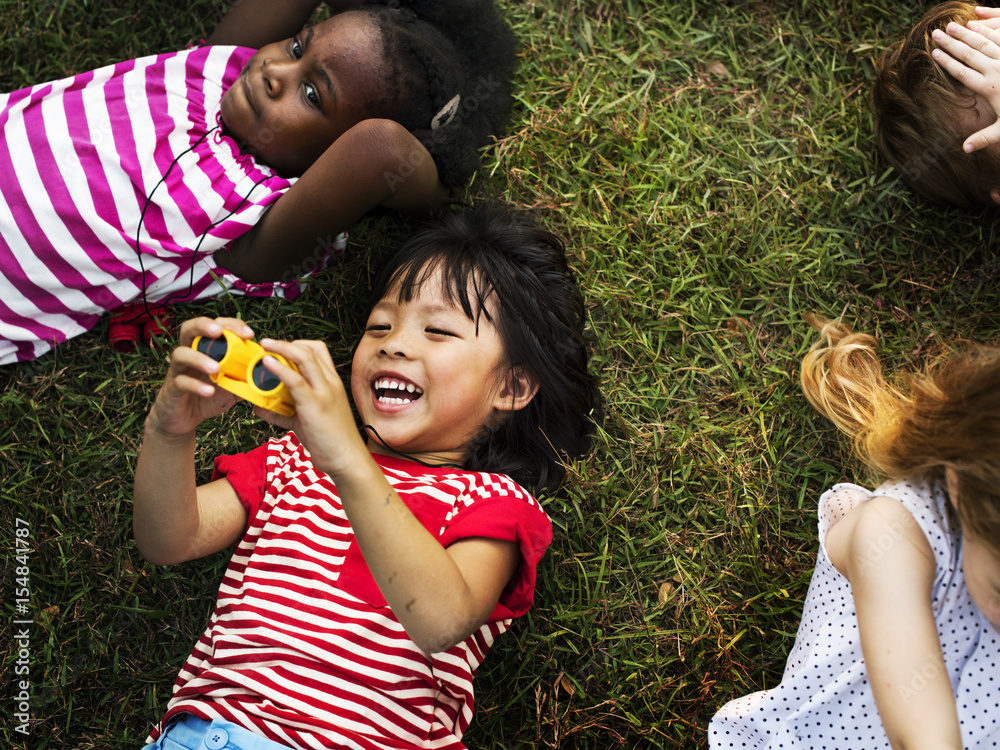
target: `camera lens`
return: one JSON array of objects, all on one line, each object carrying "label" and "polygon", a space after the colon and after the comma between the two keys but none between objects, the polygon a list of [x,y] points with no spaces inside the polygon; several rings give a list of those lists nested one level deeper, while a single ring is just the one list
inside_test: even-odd
[{"label": "camera lens", "polygon": [[212,339],[202,337],[197,346],[197,350],[207,355],[217,362],[221,362],[224,358],[228,349],[228,341],[223,337]]},{"label": "camera lens", "polygon": [[275,390],[282,385],[279,378],[265,369],[262,360],[256,363],[252,369],[251,376],[254,385],[264,392],[270,392]]}]

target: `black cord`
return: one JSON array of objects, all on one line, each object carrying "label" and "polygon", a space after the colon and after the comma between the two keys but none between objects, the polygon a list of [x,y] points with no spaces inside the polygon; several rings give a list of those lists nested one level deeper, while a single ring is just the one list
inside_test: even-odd
[{"label": "black cord", "polygon": [[144,316],[152,317],[155,312],[165,309],[171,301],[189,297],[192,292],[194,284],[194,267],[198,252],[207,235],[212,229],[232,216],[244,206],[255,189],[271,176],[266,175],[254,183],[251,188],[236,207],[222,218],[209,225],[202,234],[192,251],[192,261],[189,272],[188,286],[186,290],[168,295],[154,307],[150,307],[147,297],[147,283],[140,242],[141,231],[146,212],[151,204],[155,192],[166,180],[173,169],[184,155],[192,151],[221,126],[217,125],[210,129],[189,147],[175,157],[165,174],[160,179],[147,196],[139,218],[135,241],[135,250],[139,264],[141,277],[141,296],[143,311],[130,319],[118,321],[125,324],[135,322]]},{"label": "black cord", "polygon": [[[257,186],[270,178],[270,176],[266,175],[253,184],[251,188],[236,207],[226,215],[217,221],[211,224],[203,233],[199,239],[192,252],[192,260],[195,259],[202,243],[211,229],[225,221],[241,209]],[[192,262],[189,272],[189,280],[187,290],[181,293],[175,293],[171,295],[167,295],[160,304],[161,309],[166,306],[172,300],[179,300],[190,296],[194,283],[194,262]]]},{"label": "black cord", "polygon": [[453,468],[461,470],[465,470],[463,466],[452,462],[448,462],[436,464],[427,462],[395,449],[384,441],[373,426],[366,424],[363,429],[372,433],[375,438],[382,446],[395,455],[404,459],[415,462],[427,468]]},{"label": "black cord", "polygon": [[[145,315],[151,317],[153,313],[149,306],[147,298],[147,286],[140,242],[141,231],[146,213],[152,202],[153,196],[158,188],[162,185],[182,157],[193,150],[199,145],[213,132],[221,126],[216,125],[200,137],[189,147],[176,156],[171,163],[166,172],[159,180],[147,196],[141,211],[136,233],[135,244],[135,250],[140,269],[141,289],[141,297]],[[141,313],[132,319],[120,322],[130,323],[141,318]],[[193,268],[188,293],[193,289]],[[162,309],[167,305],[163,303],[157,309]]]}]

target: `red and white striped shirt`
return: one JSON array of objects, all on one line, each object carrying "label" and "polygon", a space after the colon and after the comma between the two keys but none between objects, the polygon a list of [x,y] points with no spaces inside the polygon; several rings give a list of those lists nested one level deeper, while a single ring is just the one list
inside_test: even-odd
[{"label": "red and white striped shirt", "polygon": [[248,528],[227,569],[210,623],[179,675],[161,729],[172,716],[186,711],[207,720],[219,717],[293,748],[444,748],[458,750],[473,713],[473,676],[497,636],[532,605],[537,564],[551,540],[551,523],[535,499],[506,475],[427,467],[402,459],[373,455],[389,481],[415,516],[446,546],[471,536],[518,542],[523,563],[489,619],[477,632],[445,653],[425,654],[409,638],[382,596],[365,562],[331,479],[314,467],[306,451],[292,433],[248,453],[216,459],[216,474],[229,480],[249,512]]}]

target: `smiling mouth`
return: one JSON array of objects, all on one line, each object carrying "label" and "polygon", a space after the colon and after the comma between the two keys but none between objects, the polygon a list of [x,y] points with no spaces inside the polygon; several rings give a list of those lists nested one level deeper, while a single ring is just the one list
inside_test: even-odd
[{"label": "smiling mouth", "polygon": [[373,388],[377,402],[385,404],[405,404],[414,402],[423,395],[423,391],[419,386],[392,378],[380,378],[373,383]]}]

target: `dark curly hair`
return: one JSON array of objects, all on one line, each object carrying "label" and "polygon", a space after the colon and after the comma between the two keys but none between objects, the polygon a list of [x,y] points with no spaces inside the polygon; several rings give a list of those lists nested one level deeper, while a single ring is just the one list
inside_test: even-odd
[{"label": "dark curly hair", "polygon": [[[371,103],[370,110],[404,125],[427,149],[434,160],[442,184],[457,188],[467,182],[480,165],[480,150],[501,133],[509,114],[511,103],[510,84],[515,67],[516,38],[491,0],[373,0],[353,11],[371,15],[380,34],[387,65],[382,102]],[[457,101],[454,115],[432,130],[434,117],[453,101]]]},{"label": "dark curly hair", "polygon": [[473,208],[447,214],[410,236],[382,266],[373,284],[373,299],[381,299],[388,293],[396,293],[400,302],[410,301],[427,278],[440,269],[445,298],[460,306],[472,321],[484,317],[494,325],[504,345],[506,373],[524,372],[539,388],[532,400],[524,408],[512,412],[498,425],[485,428],[472,442],[461,465],[468,470],[504,473],[535,493],[556,488],[565,476],[564,459],[580,457],[588,451],[595,424],[602,420],[602,404],[597,378],[588,370],[589,350],[584,334],[585,306],[559,237],[535,225],[524,212],[491,204],[481,204]]}]

